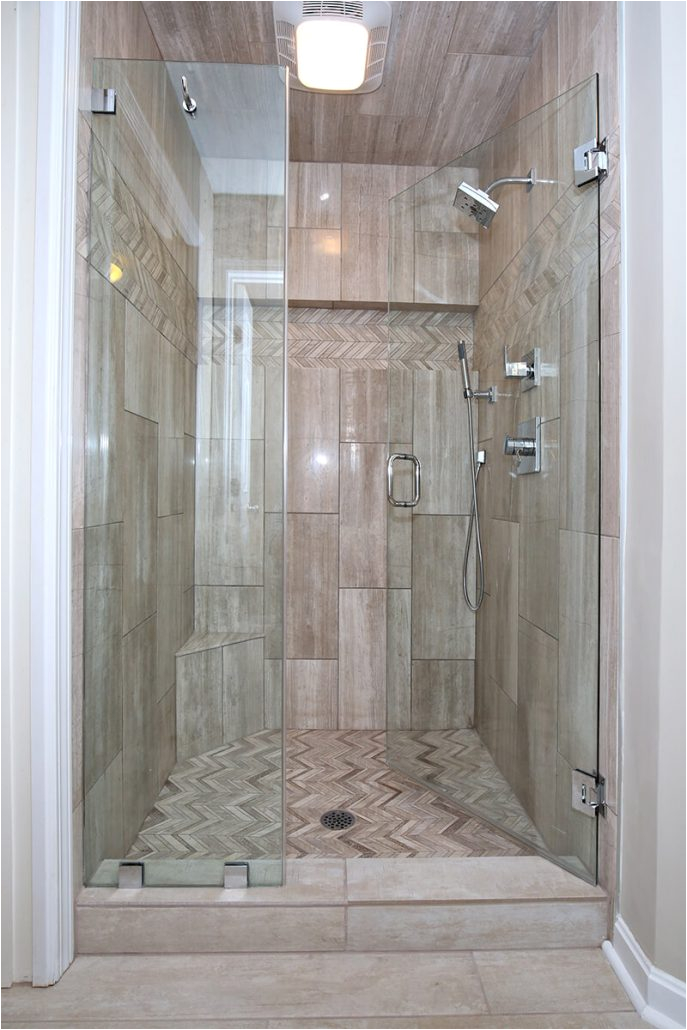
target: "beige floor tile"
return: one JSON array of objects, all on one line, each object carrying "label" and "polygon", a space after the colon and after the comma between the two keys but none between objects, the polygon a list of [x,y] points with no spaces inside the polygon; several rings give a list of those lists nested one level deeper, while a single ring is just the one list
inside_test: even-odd
[{"label": "beige floor tile", "polygon": [[599,949],[566,950],[557,951],[475,952],[475,959],[491,1012],[503,1013],[596,1011],[603,1012],[628,1010],[630,1002],[619,981]]},{"label": "beige floor tile", "polygon": [[7,1020],[30,1020],[33,1027],[41,1020],[87,1020],[91,1028],[101,1021],[106,1025],[136,1015],[171,1026],[169,1020],[193,1019],[205,1027],[210,1020],[235,1019],[245,1026],[247,1020],[294,1019],[300,1027],[305,1019],[317,1020],[318,1027],[327,1017],[360,1019],[388,1016],[411,1017],[421,1011],[427,1016],[487,1014],[487,1007],[472,956],[449,953],[389,955],[379,954],[263,954],[257,963],[254,955],[104,956],[80,956],[57,985],[46,990],[20,990],[5,997],[4,1015]]},{"label": "beige floor tile", "polygon": [[256,1027],[270,1029],[275,1028],[355,1028],[375,1028],[427,1030],[431,1028],[450,1030],[481,1030],[481,1028],[531,1030],[538,1028],[568,1030],[600,1028],[623,1028],[627,1030],[649,1026],[633,1010],[613,1013],[592,1013],[543,1015],[537,1014],[490,1016],[421,1016],[386,1018],[368,1018],[262,1019],[183,1021],[153,1021],[147,1020],[98,1022],[88,1021],[55,1022],[51,1021],[4,1021],[3,1027],[36,1028],[106,1028],[160,1028],[166,1030],[173,1028],[194,1028],[236,1030]]}]

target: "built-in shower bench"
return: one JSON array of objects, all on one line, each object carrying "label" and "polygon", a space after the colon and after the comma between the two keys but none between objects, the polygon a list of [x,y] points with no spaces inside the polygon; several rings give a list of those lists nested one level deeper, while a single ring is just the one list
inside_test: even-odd
[{"label": "built-in shower bench", "polygon": [[176,692],[177,762],[207,752],[265,728],[265,700],[264,633],[260,631],[237,631],[209,632],[200,630],[194,632],[176,653]]}]

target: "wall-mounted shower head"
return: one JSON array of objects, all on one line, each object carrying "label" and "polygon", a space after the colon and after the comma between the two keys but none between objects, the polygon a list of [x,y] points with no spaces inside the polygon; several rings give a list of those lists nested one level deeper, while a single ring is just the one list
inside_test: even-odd
[{"label": "wall-mounted shower head", "polygon": [[455,207],[464,211],[473,218],[484,228],[489,227],[495,215],[499,208],[499,204],[490,196],[491,191],[496,187],[508,184],[525,184],[529,192],[537,182],[535,169],[531,169],[527,177],[508,177],[500,178],[491,183],[485,190],[475,187],[464,181],[458,186],[453,203]]}]

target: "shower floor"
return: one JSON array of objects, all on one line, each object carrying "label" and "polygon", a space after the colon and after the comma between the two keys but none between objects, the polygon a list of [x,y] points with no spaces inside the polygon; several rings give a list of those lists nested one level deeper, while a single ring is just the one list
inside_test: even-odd
[{"label": "shower floor", "polygon": [[[462,857],[530,854],[531,849],[454,804],[448,798],[387,766],[384,731],[304,731],[288,731],[286,767],[287,857]],[[127,857],[139,859],[178,859],[213,856],[228,859],[276,857],[281,851],[281,752],[279,731],[262,731],[178,764],[168,778]],[[478,810],[487,811],[505,827],[524,836],[536,848],[544,843],[473,729],[444,731],[395,731],[391,742],[395,758],[414,777],[422,777]],[[331,831],[319,824],[321,815],[333,808],[349,809],[356,817],[355,825],[344,831]]]}]

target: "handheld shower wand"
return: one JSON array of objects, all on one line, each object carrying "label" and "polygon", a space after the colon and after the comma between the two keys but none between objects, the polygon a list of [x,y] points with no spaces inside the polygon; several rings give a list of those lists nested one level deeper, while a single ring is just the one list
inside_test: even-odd
[{"label": "handheld shower wand", "polygon": [[[485,462],[485,455],[483,451],[476,452],[475,448],[472,400],[481,397],[487,397],[493,404],[494,398],[493,387],[486,391],[473,391],[471,387],[469,369],[464,341],[459,341],[458,346],[458,358],[460,362],[464,394],[468,407],[468,423],[472,496],[472,504],[464,555],[463,572],[463,592],[467,606],[473,611],[477,611],[481,606],[485,593],[484,560],[480,528],[477,494],[477,483],[481,467]],[[475,601],[471,599],[468,583],[468,567],[474,529],[474,533],[477,555],[477,583]]]}]

